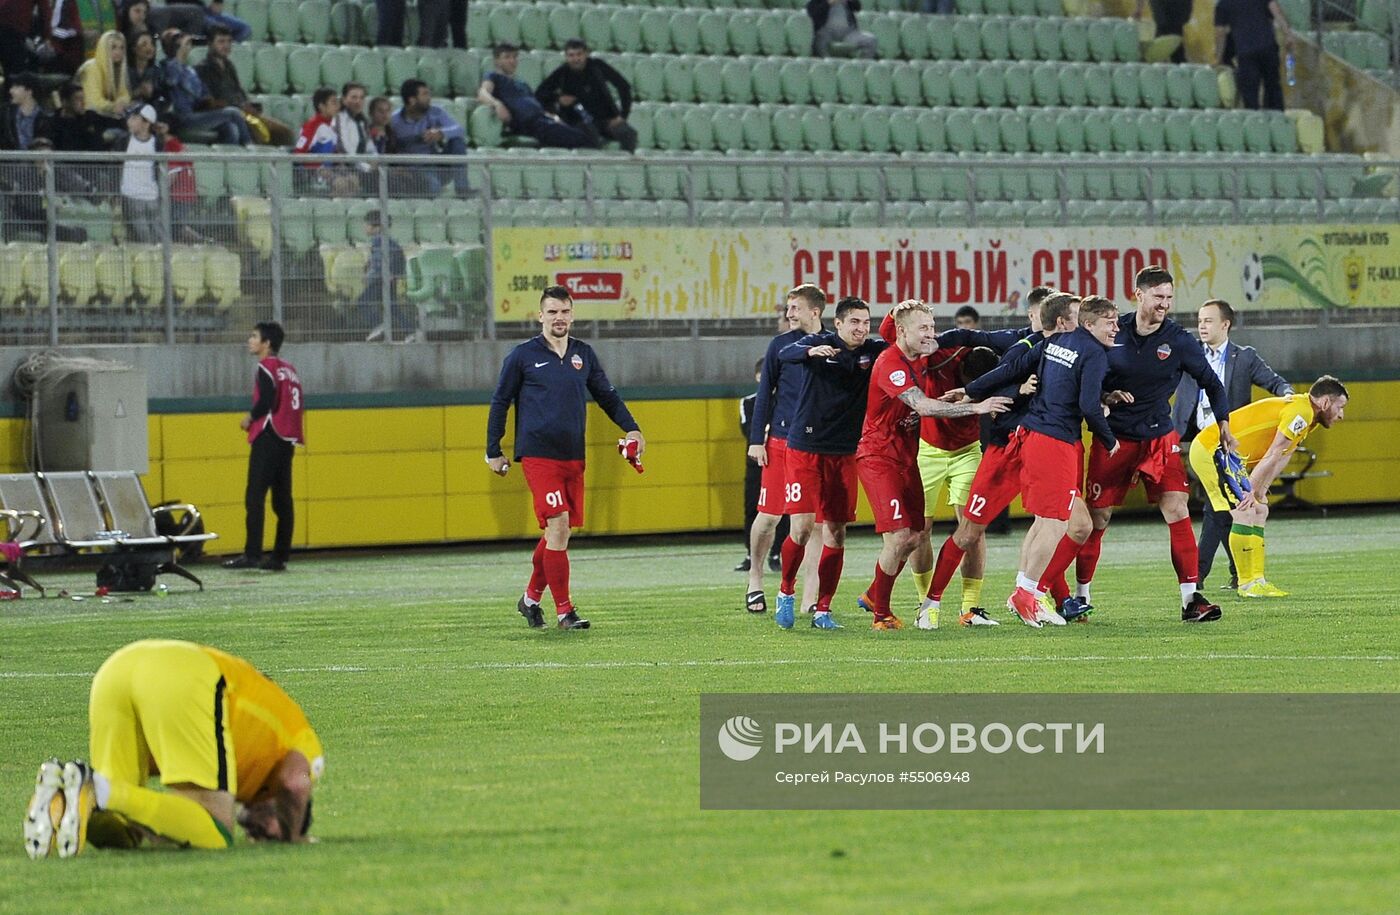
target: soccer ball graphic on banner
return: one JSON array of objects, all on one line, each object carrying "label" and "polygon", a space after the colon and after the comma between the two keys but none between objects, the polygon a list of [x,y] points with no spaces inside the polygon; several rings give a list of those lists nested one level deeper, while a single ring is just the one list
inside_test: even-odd
[{"label": "soccer ball graphic on banner", "polygon": [[1243,268],[1241,278],[1245,301],[1249,303],[1256,302],[1260,297],[1264,280],[1262,258],[1256,253],[1252,253],[1246,258]]}]

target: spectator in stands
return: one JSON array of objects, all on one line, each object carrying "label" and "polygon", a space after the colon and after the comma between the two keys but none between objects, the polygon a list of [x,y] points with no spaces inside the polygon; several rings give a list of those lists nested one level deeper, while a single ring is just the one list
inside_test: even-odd
[{"label": "spectator in stands", "polygon": [[1284,103],[1279,66],[1279,49],[1275,34],[1276,25],[1290,48],[1293,42],[1292,32],[1277,0],[1218,0],[1215,9],[1215,48],[1217,65],[1227,64],[1226,41],[1232,39],[1238,95],[1244,108],[1257,109],[1261,108],[1261,87],[1263,108],[1283,111]]},{"label": "spectator in stands", "polygon": [[200,7],[181,4],[163,4],[153,9],[149,0],[128,0],[118,11],[117,30],[130,38],[133,32],[149,32],[159,47],[159,37],[167,28],[175,28],[191,34],[203,34],[205,21],[204,10]]},{"label": "spectator in stands", "polygon": [[173,4],[189,4],[202,7],[204,16],[204,33],[212,38],[215,28],[227,29],[233,41],[244,42],[251,38],[252,29],[245,21],[224,12],[223,0],[209,0],[207,5],[197,0],[169,0]]},{"label": "spectator in stands", "polygon": [[419,171],[427,179],[430,192],[435,195],[449,182],[453,184],[456,195],[462,199],[469,195],[469,187],[465,163],[466,148],[464,128],[440,107],[432,104],[431,93],[426,83],[417,79],[407,79],[401,86],[402,107],[391,116],[390,127],[397,153],[411,155],[445,155],[459,158],[457,164],[439,168],[423,167]]},{"label": "spectator in stands", "polygon": [[34,29],[36,6],[34,0],[0,0],[0,66],[7,75],[30,71],[34,63],[27,41]]},{"label": "spectator in stands", "polygon": [[[120,187],[123,217],[127,230],[127,240],[139,243],[160,243],[166,240],[165,224],[161,217],[156,165],[153,160],[129,158],[124,161]],[[142,105],[127,117],[128,136],[124,151],[130,156],[153,155],[162,149],[154,130],[157,120],[156,112],[151,105]]]},{"label": "spectator in stands", "polygon": [[378,153],[384,155],[396,152],[390,125],[393,111],[391,100],[383,96],[378,96],[369,102],[369,115],[367,133],[370,142]]},{"label": "spectator in stands", "polygon": [[153,40],[157,40],[157,34],[149,20],[150,8],[149,0],[129,0],[118,6],[117,17],[117,30],[130,39],[135,35],[141,33],[150,34]]},{"label": "spectator in stands", "polygon": [[168,29],[161,35],[161,45],[166,56],[160,66],[162,91],[170,106],[170,119],[175,129],[212,130],[216,132],[217,142],[245,146],[251,145],[251,134],[242,112],[236,107],[214,107],[214,103],[199,76],[187,61],[193,45],[193,38],[188,34],[175,29]]},{"label": "spectator in stands", "polygon": [[52,118],[39,102],[40,81],[31,74],[19,73],[6,78],[8,101],[0,115],[0,150],[29,150],[35,138],[52,138]]},{"label": "spectator in stands", "polygon": [[126,56],[126,40],[120,32],[108,31],[101,35],[96,45],[93,56],[80,67],[76,75],[77,80],[83,87],[85,100],[90,110],[109,117],[120,117],[131,104]]},{"label": "spectator in stands", "polygon": [[213,25],[209,31],[209,42],[207,56],[195,69],[216,107],[235,107],[242,111],[254,141],[262,145],[285,147],[292,145],[294,132],[290,126],[265,114],[261,105],[251,101],[244,90],[236,68],[230,57],[233,40],[232,32],[221,25]]},{"label": "spectator in stands", "polygon": [[87,109],[82,86],[76,83],[67,83],[59,89],[61,107],[52,122],[53,140],[56,149],[65,152],[96,152],[109,150],[124,128],[122,122],[114,118],[105,117]]},{"label": "spectator in stands", "polygon": [[[335,126],[341,107],[340,98],[334,89],[321,86],[313,95],[314,115],[303,124],[293,150],[293,154],[312,155],[340,154],[345,152]],[[311,162],[299,166],[295,174],[299,192],[318,191],[337,197],[353,196],[359,193],[359,182],[354,170],[340,164],[319,162]]]},{"label": "spectator in stands", "polygon": [[[1150,3],[1157,38],[1161,38],[1173,36],[1184,39],[1184,29],[1192,16],[1192,0],[1137,0],[1135,18],[1143,19]],[[1170,56],[1170,62],[1185,63],[1185,46],[1183,41]]]},{"label": "spectator in stands", "polygon": [[[636,130],[627,123],[632,101],[631,85],[617,70],[602,60],[591,57],[587,44],[582,39],[572,38],[565,43],[565,63],[553,71],[536,90],[535,97],[546,109],[556,111],[565,123],[578,128],[590,124],[603,136],[617,142],[628,152],[635,152],[638,137]],[[616,90],[617,98],[609,91],[609,84]]]},{"label": "spectator in stands", "polygon": [[406,262],[402,248],[388,233],[381,212],[377,209],[366,212],[365,226],[370,242],[370,256],[366,265],[365,286],[357,303],[361,327],[374,327],[365,340],[369,343],[386,337],[386,326],[384,322],[384,285],[387,281],[391,313],[393,317],[395,337],[402,340],[412,333],[415,324],[413,311],[400,301],[398,288],[406,273]]},{"label": "spectator in stands", "polygon": [[[8,204],[4,220],[4,241],[42,241],[47,239],[49,213],[44,162],[38,160],[7,170],[0,180],[1,202]],[[55,171],[56,188],[59,194],[90,194],[91,188],[73,180],[76,176],[69,170],[60,169]],[[54,228],[57,242],[87,242],[87,234],[84,228],[57,224]],[[34,152],[53,151],[52,142],[46,137],[36,137],[29,148]]]},{"label": "spectator in stands", "polygon": [[954,326],[958,328],[976,330],[980,328],[980,314],[976,308],[970,305],[965,305],[956,310],[954,317]]},{"label": "spectator in stands", "polygon": [[81,20],[77,0],[52,0],[49,4],[49,17],[42,29],[43,40],[36,52],[41,70],[72,76],[84,62],[85,51]]},{"label": "spectator in stands", "polygon": [[556,115],[548,113],[534,95],[527,84],[514,76],[518,63],[518,47],[510,44],[499,44],[494,47],[493,60],[494,70],[486,74],[478,93],[478,100],[492,108],[501,122],[514,133],[536,139],[542,146],[566,148],[596,148],[602,144],[592,123],[577,127],[566,124]]},{"label": "spectator in stands", "polygon": [[374,0],[377,19],[376,44],[382,47],[402,47],[404,43],[404,28],[406,0]]},{"label": "spectator in stands", "polygon": [[127,37],[128,57],[128,83],[134,103],[150,103],[155,107],[159,107],[160,91],[160,72],[157,64],[155,38],[147,32],[134,32]]},{"label": "spectator in stands", "polygon": [[418,0],[419,26],[418,46],[438,48],[446,47],[450,33],[454,47],[461,49],[466,47],[466,32],[467,0]]},{"label": "spectator in stands", "polygon": [[873,59],[876,55],[877,39],[872,33],[858,29],[856,15],[861,8],[861,0],[807,0],[806,9],[813,23],[814,33],[813,51],[816,56],[826,57],[832,44],[838,42],[853,48],[856,56]]},{"label": "spectator in stands", "polygon": [[[348,82],[341,89],[341,107],[334,120],[333,125],[341,150],[346,153],[364,156],[375,156],[380,152],[370,137],[370,124],[365,111],[367,90],[361,83]],[[353,166],[361,179],[361,184],[367,188],[374,186],[374,169],[372,165],[361,162]]]}]

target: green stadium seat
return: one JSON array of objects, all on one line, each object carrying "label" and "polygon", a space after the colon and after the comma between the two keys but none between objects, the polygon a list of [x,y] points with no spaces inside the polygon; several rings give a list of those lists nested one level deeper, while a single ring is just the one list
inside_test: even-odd
[{"label": "green stadium seat", "polygon": [[824,106],[820,108],[808,108],[802,111],[800,115],[803,143],[806,149],[812,152],[826,152],[835,148],[830,111]]},{"label": "green stadium seat", "polygon": [[[1023,170],[1027,180],[1027,198],[1032,200],[1053,201],[1058,201],[1060,194],[1058,173],[1053,169],[1031,167]],[[1055,206],[1056,215],[1058,215],[1058,202]]]},{"label": "green stadium seat", "polygon": [[1026,153],[1030,151],[1029,130],[1028,120],[1025,114],[1018,110],[1000,112],[999,123],[1000,145],[1001,149],[1009,153]]},{"label": "green stadium seat", "polygon": [[840,105],[830,107],[829,115],[831,143],[836,150],[844,152],[860,152],[864,147],[864,132],[861,112],[868,111],[875,113],[876,109],[859,106]]},{"label": "green stadium seat", "polygon": [[1294,121],[1281,112],[1275,112],[1268,115],[1271,137],[1271,145],[1274,152],[1281,153],[1298,153],[1298,141],[1297,128]]},{"label": "green stadium seat", "polygon": [[951,75],[953,64],[939,61],[925,65],[921,77],[921,88],[924,104],[929,107],[945,107],[952,104],[951,85]]},{"label": "green stadium seat", "polygon": [[1192,82],[1195,105],[1200,108],[1207,108],[1212,109],[1220,107],[1219,83],[1217,75],[1212,68],[1205,66],[1192,67]]},{"label": "green stadium seat", "polygon": [[631,83],[635,100],[643,101],[663,101],[666,96],[665,65],[667,58],[656,56],[646,56],[638,59],[634,63]]},{"label": "green stadium seat", "polygon": [[866,100],[865,73],[865,65],[863,61],[847,61],[838,66],[836,72],[836,82],[837,100],[847,104],[864,104]]},{"label": "green stadium seat", "polygon": [[1030,190],[1030,170],[1015,168],[1001,170],[1001,194],[1003,199],[1014,201],[1027,200],[1032,196]]},{"label": "green stadium seat", "polygon": [[[592,48],[603,49],[614,49],[613,34],[613,11],[607,6],[585,6],[581,10],[579,20],[580,37]],[[618,10],[618,16],[630,11]],[[640,21],[638,27],[640,31]]]},{"label": "green stadium seat", "polygon": [[899,30],[900,50],[899,56],[908,60],[921,61],[932,57],[929,34],[926,24],[917,20],[903,22]]},{"label": "green stadium seat", "polygon": [[855,201],[861,198],[860,177],[860,170],[852,167],[840,165],[834,165],[826,168],[827,192],[830,199],[837,201]]},{"label": "green stadium seat", "polygon": [[1036,106],[1053,107],[1061,104],[1059,84],[1061,64],[1050,62],[1045,62],[1034,65],[1032,69],[1032,90]]},{"label": "green stadium seat", "polygon": [[[948,109],[943,121],[948,151],[958,153],[975,151],[978,147],[973,115],[970,111],[963,109]],[[925,146],[926,151],[936,151]]]},{"label": "green stadium seat", "polygon": [[254,56],[254,66],[255,82],[260,92],[270,94],[285,94],[287,90],[287,64],[288,50],[286,46],[272,44],[258,48]]},{"label": "green stadium seat", "polygon": [[1163,114],[1156,110],[1140,112],[1138,117],[1139,147],[1144,152],[1161,152],[1167,150],[1165,120]]},{"label": "green stadium seat", "polygon": [[1140,72],[1138,67],[1131,65],[1121,65],[1110,68],[1109,74],[1114,102],[1117,107],[1128,108],[1137,108],[1141,103]]},{"label": "green stadium seat", "polygon": [[1135,201],[1144,199],[1143,175],[1141,167],[1126,167],[1112,168],[1108,170],[1110,177],[1113,198],[1122,201]]},{"label": "green stadium seat", "polygon": [[1362,26],[1381,35],[1389,35],[1394,25],[1392,18],[1392,7],[1384,0],[1360,0],[1357,12],[1357,21]]},{"label": "green stadium seat", "polygon": [[701,187],[697,187],[697,196],[702,195],[710,199],[734,201],[742,199],[739,178],[739,167],[732,162],[718,161],[714,164],[697,167],[696,171]]},{"label": "green stadium seat", "polygon": [[549,46],[561,48],[568,39],[581,36],[580,10],[577,6],[565,3],[551,5],[546,12],[550,39]]},{"label": "green stadium seat", "polygon": [[[905,22],[912,18],[900,13],[889,13],[872,16],[861,16],[861,27],[870,31],[876,37],[876,59],[891,60],[896,59],[900,56],[902,44],[901,32]],[[924,29],[915,27],[915,31],[926,33]]]},{"label": "green stadium seat", "polygon": [[1191,152],[1194,148],[1194,142],[1192,134],[1192,123],[1195,113],[1190,111],[1178,111],[1168,111],[1164,119],[1164,139],[1167,150],[1174,152]]},{"label": "green stadium seat", "polygon": [[[776,81],[765,79],[760,101],[768,102],[783,101],[789,104],[808,104],[811,100],[809,66],[807,60],[791,59],[778,65],[775,61],[769,61],[770,65],[778,68],[778,77]],[[775,90],[779,93],[777,97],[772,96]]]},{"label": "green stadium seat", "polygon": [[300,38],[300,29],[297,0],[270,0],[268,7],[268,32],[271,39],[277,42],[297,42]]},{"label": "green stadium seat", "polygon": [[397,94],[404,81],[417,78],[418,72],[418,55],[416,50],[406,49],[392,49],[385,57],[385,81],[390,93]]},{"label": "green stadium seat", "polygon": [[1041,19],[1036,22],[1033,28],[1036,53],[1039,59],[1046,61],[1059,61],[1065,59],[1061,46],[1060,27],[1060,19]]},{"label": "green stadium seat", "polygon": [[666,60],[663,66],[663,77],[665,85],[667,99],[673,102],[691,102],[694,96],[693,70],[688,59],[680,57],[671,57]]},{"label": "green stadium seat", "polygon": [[1121,65],[1091,63],[1084,65],[1083,73],[1085,82],[1086,104],[1095,107],[1116,107],[1113,82],[1114,71]]},{"label": "green stadium seat", "polygon": [[752,10],[735,10],[725,15],[729,53],[736,55],[757,55],[761,49],[757,27],[759,12]]},{"label": "green stadium seat", "polygon": [[755,101],[752,77],[752,62],[745,58],[725,60],[721,65],[721,77],[725,101],[737,104],[748,104]]},{"label": "green stadium seat", "polygon": [[657,150],[668,151],[679,151],[685,147],[685,137],[683,119],[683,108],[675,105],[662,104],[654,106],[651,110],[652,141],[649,145]]},{"label": "green stadium seat", "polygon": [[237,11],[237,16],[248,25],[251,31],[250,41],[261,42],[268,40],[269,28],[269,9],[267,0],[239,0]]},{"label": "green stadium seat", "polygon": [[641,14],[631,9],[619,9],[610,16],[609,23],[612,47],[618,52],[629,53],[641,52],[644,47],[641,26]]},{"label": "green stadium seat", "polygon": [[[319,72],[315,81],[316,85],[334,88],[338,93],[343,85],[353,78],[353,58],[350,50],[336,47],[326,47],[312,50],[319,54]],[[310,89],[298,89],[298,91],[314,91],[315,85]],[[296,82],[293,78],[293,86],[296,87]]]},{"label": "green stadium seat", "polygon": [[1114,22],[1114,39],[1116,59],[1123,62],[1136,62],[1140,60],[1141,50],[1137,24],[1132,21],[1120,20]]},{"label": "green stadium seat", "polygon": [[953,66],[948,72],[948,83],[952,104],[961,107],[975,107],[979,104],[978,81],[979,67],[986,67],[986,64],[975,64],[969,61],[964,61]]},{"label": "green stadium seat", "polygon": [[1039,153],[1053,153],[1058,151],[1058,110],[1053,108],[1033,107],[1027,109],[1028,137],[1032,151]]},{"label": "green stadium seat", "polygon": [[973,139],[977,151],[987,153],[1001,152],[1001,131],[998,112],[991,110],[981,110],[974,113],[972,119]]},{"label": "green stadium seat", "polygon": [[[919,150],[927,152],[943,152],[949,149],[947,134],[949,109],[927,109],[917,113],[915,123]],[[958,124],[959,129],[965,128],[968,134],[967,145],[971,145],[970,134],[971,130],[970,116],[966,116]]]},{"label": "green stadium seat", "polygon": [[831,59],[819,59],[808,62],[809,90],[812,101],[818,104],[838,102],[840,98],[840,90],[838,76],[841,62]]},{"label": "green stadium seat", "polygon": [[771,10],[759,14],[756,22],[760,53],[767,56],[787,56],[786,12],[777,10]]},{"label": "green stadium seat", "polygon": [[900,153],[919,151],[920,147],[918,121],[917,117],[911,117],[910,112],[903,110],[892,110],[887,120],[887,127],[889,135],[888,147],[891,152]]},{"label": "green stadium seat", "polygon": [[1069,18],[1060,23],[1060,48],[1063,59],[1073,62],[1083,62],[1089,60],[1088,33],[1088,25],[1086,20],[1073,18]]},{"label": "green stadium seat", "polygon": [[485,106],[478,106],[471,111],[467,123],[467,129],[472,145],[481,148],[498,148],[502,145],[503,133],[503,126],[491,109]]},{"label": "green stadium seat", "polygon": [[[384,60],[376,49],[362,49],[355,52],[351,61],[351,73],[354,80],[366,86],[366,91],[371,97],[384,94],[386,90]],[[480,79],[479,74],[474,74],[473,84],[479,85]],[[458,55],[458,59],[465,63],[468,59],[466,55]]]},{"label": "green stadium seat", "polygon": [[[956,58],[965,61],[976,60],[982,58],[981,33],[981,20],[978,16],[956,17],[952,23],[951,31]],[[947,28],[947,19],[938,19],[937,22],[941,28]]]},{"label": "green stadium seat", "polygon": [[683,116],[683,129],[686,149],[697,151],[708,151],[715,148],[715,137],[712,113],[706,110],[704,105],[687,106]]},{"label": "green stadium seat", "polygon": [[771,115],[772,138],[774,146],[777,150],[786,152],[799,151],[803,149],[801,110],[798,106],[781,106],[773,109]]},{"label": "green stadium seat", "polygon": [[1234,111],[1223,111],[1218,115],[1217,126],[1218,149],[1223,152],[1242,152],[1246,149],[1244,112]]},{"label": "green stadium seat", "polygon": [[892,105],[895,101],[895,95],[893,81],[894,66],[890,62],[877,60],[865,65],[865,94],[868,104],[877,105]]},{"label": "green stadium seat", "polygon": [[490,31],[489,44],[507,43],[519,45],[521,40],[518,8],[516,4],[507,3],[491,6],[486,13]]},{"label": "green stadium seat", "polygon": [[1061,151],[1067,153],[1085,152],[1085,127],[1082,114],[1077,111],[1063,109],[1056,113],[1056,134],[1058,146]]},{"label": "green stadium seat", "polygon": [[[907,113],[895,107],[866,108],[860,115],[862,135],[862,147],[867,152],[881,154],[891,152],[893,139],[892,134],[892,123],[898,119],[908,120]],[[916,143],[917,133],[915,128],[914,133]]]},{"label": "green stadium seat", "polygon": [[530,50],[541,50],[551,47],[552,39],[547,6],[527,3],[518,7],[520,42],[523,47]]},{"label": "green stadium seat", "polygon": [[788,180],[795,183],[795,198],[812,201],[826,200],[829,195],[827,181],[826,168],[816,162],[814,157],[803,155],[792,156],[794,167],[787,168]]},{"label": "green stadium seat", "polygon": [[300,40],[312,44],[327,44],[331,39],[331,0],[299,0],[296,7]]},{"label": "green stadium seat", "polygon": [[1011,59],[1029,62],[1038,59],[1035,40],[1035,19],[1029,16],[1018,19],[1009,24],[1008,35],[1008,54]]},{"label": "green stadium seat", "polygon": [[1181,109],[1187,109],[1195,107],[1195,99],[1193,73],[1190,68],[1177,65],[1170,65],[1165,72],[1165,88],[1166,104],[1171,107]]},{"label": "green stadium seat", "polygon": [[1274,192],[1273,174],[1268,170],[1257,168],[1242,169],[1243,185],[1246,193],[1249,197],[1257,199],[1272,199]]},{"label": "green stadium seat", "polygon": [[337,199],[315,198],[308,201],[311,211],[314,237],[317,244],[324,245],[342,246],[349,243],[347,211],[345,201]]},{"label": "green stadium seat", "polygon": [[961,16],[974,15],[980,15],[986,12],[984,5],[984,0],[956,0],[955,7],[956,13]]},{"label": "green stadium seat", "polygon": [[701,15],[696,11],[685,9],[677,9],[670,12],[670,24],[671,46],[677,54],[699,54],[702,49],[700,30]]},{"label": "green stadium seat", "polygon": [[1225,187],[1225,177],[1226,173],[1222,168],[1204,167],[1191,170],[1195,196],[1199,200],[1210,200],[1220,198]]},{"label": "green stadium seat", "polygon": [[[947,61],[957,59],[955,38],[953,31],[948,25],[946,19],[934,16],[924,16],[923,22],[927,36],[927,57],[932,60]],[[917,21],[907,26],[911,28],[918,28]]]},{"label": "green stadium seat", "polygon": [[697,32],[701,52],[709,55],[722,56],[730,53],[729,39],[730,13],[713,10],[702,14],[698,17]]},{"label": "green stadium seat", "polygon": [[799,10],[787,15],[784,25],[784,31],[787,45],[788,53],[794,56],[803,56],[808,55],[812,52],[814,36],[811,20],[804,11]]},{"label": "green stadium seat", "polygon": [[373,36],[365,34],[361,27],[362,21],[358,5],[351,0],[336,0],[330,6],[330,40],[341,45],[363,45]]},{"label": "green stadium seat", "polygon": [[1003,17],[984,19],[981,24],[981,33],[980,38],[982,57],[988,60],[1006,60],[1011,58],[1008,19]]},{"label": "green stadium seat", "polygon": [[641,13],[638,21],[643,50],[650,53],[670,53],[672,50],[670,34],[670,11],[663,9],[651,9]]},{"label": "green stadium seat", "polygon": [[865,202],[856,204],[852,209],[848,221],[848,225],[853,228],[876,228],[882,226],[884,222],[880,215],[880,208],[878,203]]},{"label": "green stadium seat", "polygon": [[1033,78],[1033,71],[1031,65],[1026,63],[1011,63],[1004,68],[1005,104],[1015,107],[1028,106],[1034,103]]},{"label": "green stadium seat", "polygon": [[1072,64],[1060,65],[1058,76],[1060,105],[1069,106],[1081,106],[1086,104],[1088,99],[1084,67]]},{"label": "green stadium seat", "polygon": [[1272,135],[1268,117],[1263,111],[1251,111],[1243,114],[1243,125],[1245,148],[1251,152],[1269,152],[1272,148]]},{"label": "green stadium seat", "polygon": [[669,157],[662,154],[648,152],[643,158],[646,184],[650,196],[659,200],[673,200],[685,196],[686,169],[682,166],[667,162]]},{"label": "green stadium seat", "polygon": [[[417,65],[417,77],[427,84],[434,97],[441,98],[452,95],[452,89],[447,56],[443,52],[431,49],[425,49],[420,54]],[[529,84],[536,85],[541,80],[535,79]]]},{"label": "green stadium seat", "polygon": [[[488,50],[492,46],[489,16],[479,14],[474,16],[468,16],[467,23],[468,48]],[[366,34],[375,35],[377,20],[375,8],[372,3],[367,3],[361,8],[366,12],[365,23]],[[573,31],[572,35],[578,35],[577,31]]]},{"label": "green stadium seat", "polygon": [[760,153],[771,151],[774,147],[775,140],[772,119],[776,110],[773,106],[745,108],[739,116],[744,138],[744,149]]},{"label": "green stadium seat", "polygon": [[692,73],[694,81],[694,97],[698,102],[715,103],[723,101],[725,96],[721,62],[716,58],[702,58],[694,62]]},{"label": "green stadium seat", "polygon": [[897,62],[890,69],[890,84],[894,104],[905,107],[924,104],[920,70],[917,65],[907,62]]},{"label": "green stadium seat", "polygon": [[1110,115],[1110,110],[1103,109],[1085,108],[1074,112],[1084,120],[1084,137],[1085,151],[1092,153],[1103,153],[1110,152],[1113,148]]},{"label": "green stadium seat", "polygon": [[977,201],[992,201],[999,200],[1001,196],[1001,186],[1002,170],[998,168],[983,168],[973,170],[973,195]]},{"label": "green stadium seat", "polygon": [[245,89],[254,89],[256,85],[255,74],[255,54],[257,46],[253,43],[241,42],[233,44],[230,50],[230,59],[236,70]]},{"label": "green stadium seat", "polygon": [[1168,74],[1179,69],[1181,65],[1173,64],[1148,64],[1142,65],[1122,64],[1123,67],[1134,67],[1138,70],[1141,104],[1145,107],[1164,107],[1171,103],[1168,88]]},{"label": "green stadium seat", "polygon": [[1115,58],[1115,23],[1109,19],[1093,19],[1088,22],[1086,34],[1089,59],[1098,62],[1112,62]]},{"label": "green stadium seat", "polygon": [[1007,98],[1005,74],[1005,65],[1000,62],[985,62],[976,69],[976,103],[986,107],[1004,107],[1007,103]]},{"label": "green stadium seat", "polygon": [[1220,148],[1218,135],[1219,121],[1219,113],[1215,111],[1194,111],[1191,120],[1192,149],[1198,152],[1215,152]]}]

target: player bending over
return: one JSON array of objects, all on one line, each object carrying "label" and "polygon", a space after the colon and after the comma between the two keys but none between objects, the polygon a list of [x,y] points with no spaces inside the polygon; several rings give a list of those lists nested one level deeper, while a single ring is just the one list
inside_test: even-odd
[{"label": "player bending over", "polygon": [[889,610],[892,588],[924,526],[924,492],[918,473],[919,423],[921,417],[956,417],[1005,412],[1011,399],[997,396],[980,403],[943,403],[929,397],[924,391],[927,356],[938,347],[932,312],[922,303],[911,300],[900,303],[891,312],[895,329],[894,345],[882,352],[874,361],[862,433],[856,455],[857,473],[875,514],[876,531],[882,535],[882,548],[874,570],[874,579],[859,604],[873,613],[873,630],[901,629],[901,620]]},{"label": "player bending over", "polygon": [[[30,858],[47,857],[55,848],[61,858],[76,856],[88,846],[133,848],[145,841],[163,840],[183,847],[222,849],[232,846],[235,822],[254,840],[306,841],[311,823],[311,796],[325,766],[321,743],[297,703],[248,662],[213,648],[187,642],[149,640],[132,643],[112,654],[93,677],[89,709],[91,763],[51,759],[41,765],[24,823],[25,846]],[[144,787],[152,775],[159,775],[165,791]]]},{"label": "player bending over", "polygon": [[1249,491],[1237,496],[1217,472],[1216,457],[1220,439],[1215,427],[1208,427],[1191,443],[1190,461],[1200,479],[1205,483],[1211,510],[1231,512],[1230,546],[1239,573],[1239,595],[1247,598],[1284,597],[1288,594],[1267,580],[1265,573],[1264,526],[1268,517],[1267,492],[1299,445],[1319,425],[1326,429],[1342,420],[1349,397],[1346,387],[1336,378],[1326,374],[1313,383],[1305,397],[1295,394],[1256,401],[1231,413],[1229,419],[1239,443],[1238,458],[1249,471]]}]

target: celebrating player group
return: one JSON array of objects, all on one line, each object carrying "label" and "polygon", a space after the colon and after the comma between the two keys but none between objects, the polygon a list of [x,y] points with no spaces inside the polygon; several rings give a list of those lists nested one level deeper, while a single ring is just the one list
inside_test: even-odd
[{"label": "celebrating player group", "polygon": [[[870,336],[869,306],[855,298],[838,302],[833,330],[819,329],[820,306],[812,316],[801,307],[826,301],[815,286],[799,286],[789,294],[790,331],[774,339],[761,375],[751,443],[765,465],[759,511],[770,533],[781,513],[792,516],[776,598],[775,622],[786,630],[795,624],[795,583],[809,540],[819,535],[818,592],[810,625],[821,630],[840,629],[830,606],[842,573],[846,526],[855,518],[857,479],[867,495],[882,542],[872,581],[857,603],[878,631],[904,628],[890,607],[895,580],[911,558],[921,601],[914,620],[918,629],[938,629],[941,599],[955,571],[963,570],[962,626],[999,625],[981,604],[984,530],[1018,496],[1033,518],[1006,607],[1031,628],[1086,620],[1092,611],[1091,587],[1113,510],[1141,483],[1167,525],[1183,623],[1219,621],[1223,611],[1200,590],[1211,557],[1201,557],[1188,512],[1187,448],[1172,420],[1172,396],[1188,381],[1199,394],[1202,422],[1188,452],[1215,512],[1230,514],[1229,543],[1242,597],[1278,597],[1287,594],[1264,578],[1263,528],[1269,487],[1308,432],[1340,420],[1349,395],[1339,380],[1325,375],[1303,397],[1290,393],[1249,404],[1247,384],[1240,403],[1229,402],[1225,347],[1212,345],[1207,329],[1229,306],[1213,299],[1201,308],[1201,342],[1168,316],[1174,304],[1173,278],[1163,267],[1149,266],[1135,277],[1135,309],[1121,316],[1110,300],[1038,287],[1031,293],[1030,328],[992,333],[957,328],[938,333],[930,309],[915,300],[899,303],[885,319],[878,337]],[[946,485],[958,522],[934,559],[928,536],[934,500]],[[752,576],[744,604],[751,613],[767,610],[759,571]],[[979,413],[985,415],[980,446],[975,431]],[[1085,467],[1083,429],[1092,435]],[[1077,587],[1072,593],[1066,575],[1074,567]]]}]

